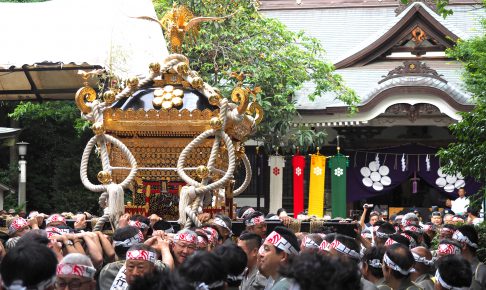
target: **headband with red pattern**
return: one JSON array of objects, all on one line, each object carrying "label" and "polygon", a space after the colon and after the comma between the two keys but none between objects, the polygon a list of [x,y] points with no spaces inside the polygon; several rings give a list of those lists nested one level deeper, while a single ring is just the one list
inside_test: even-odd
[{"label": "headband with red pattern", "polygon": [[201,229],[203,229],[208,237],[208,239],[211,243],[216,244],[218,240],[219,236],[218,232],[213,228],[211,227],[204,227]]},{"label": "headband with red pattern", "polygon": [[11,235],[15,233],[23,228],[30,225],[29,224],[24,218],[21,217],[17,217],[19,218],[14,219],[9,227],[9,231],[8,229],[9,235]]},{"label": "headband with red pattern", "polygon": [[146,229],[150,227],[146,224],[142,222],[138,221],[130,220],[128,223],[129,226],[133,226],[138,228],[141,229]]},{"label": "headband with red pattern", "polygon": [[245,220],[245,225],[248,226],[252,226],[260,224],[265,222],[265,219],[263,215],[262,215],[249,219]]},{"label": "headband with red pattern", "polygon": [[322,251],[328,252],[329,251],[329,247],[330,243],[325,240],[323,240],[321,244],[319,246],[319,250]]},{"label": "headband with red pattern", "polygon": [[437,252],[441,255],[443,256],[446,255],[460,255],[461,253],[461,249],[458,247],[454,245],[450,244],[439,244]]},{"label": "headband with red pattern", "polygon": [[174,241],[182,241],[187,242],[193,244],[197,244],[198,241],[197,234],[192,232],[184,231],[186,232],[180,232],[174,236]]},{"label": "headband with red pattern", "polygon": [[280,249],[288,254],[295,254],[295,255],[299,253],[299,251],[294,247],[283,237],[278,233],[276,231],[272,231],[268,236],[265,241],[275,246],[275,247]]},{"label": "headband with red pattern", "polygon": [[97,270],[93,267],[91,267],[84,265],[75,264],[67,263],[60,263],[57,267],[56,276],[63,275],[74,275],[80,277],[88,278],[93,279]]},{"label": "headband with red pattern", "polygon": [[388,238],[385,243],[385,246],[389,246],[396,243],[399,243],[391,238]]},{"label": "headband with red pattern", "polygon": [[207,241],[201,236],[198,235],[197,238],[197,242],[199,247],[204,248],[206,248],[208,245]]},{"label": "headband with red pattern", "polygon": [[319,249],[319,245],[313,240],[307,236],[305,236],[302,240],[301,245],[301,249],[305,248],[310,249]]},{"label": "headband with red pattern", "polygon": [[132,251],[128,251],[126,255],[126,260],[137,260],[148,261],[152,263],[155,263],[156,259],[157,259],[156,254],[150,251],[144,250],[130,250]]},{"label": "headband with red pattern", "polygon": [[65,226],[66,224],[66,219],[62,216],[58,214],[54,214],[50,216],[49,216],[46,221],[46,225],[48,225],[53,222],[62,222]]},{"label": "headband with red pattern", "polygon": [[478,246],[477,244],[472,242],[468,237],[463,234],[458,230],[456,230],[453,235],[452,238],[454,240],[456,240],[462,243],[465,243],[470,246],[474,248],[478,248]]},{"label": "headband with red pattern", "polygon": [[343,244],[337,240],[335,240],[329,245],[329,249],[334,249],[339,252],[346,255],[356,259],[360,259],[361,258],[360,254],[353,250],[347,247]]}]

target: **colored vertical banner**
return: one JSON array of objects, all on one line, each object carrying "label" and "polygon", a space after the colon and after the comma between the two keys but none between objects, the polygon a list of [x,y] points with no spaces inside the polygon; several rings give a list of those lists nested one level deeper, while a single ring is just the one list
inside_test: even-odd
[{"label": "colored vertical banner", "polygon": [[270,178],[270,194],[269,213],[276,213],[278,209],[282,207],[282,199],[283,177],[283,168],[285,164],[284,156],[269,156]]},{"label": "colored vertical banner", "polygon": [[324,191],[325,173],[325,169],[326,157],[319,155],[312,155],[311,158],[310,176],[309,195],[309,204],[308,215],[314,215],[318,217],[323,217],[324,209]]},{"label": "colored vertical banner", "polygon": [[300,213],[304,210],[304,175],[305,161],[305,157],[300,155],[296,155],[292,157],[293,173],[293,181],[294,203],[294,209],[293,207],[294,219]]},{"label": "colored vertical banner", "polygon": [[346,173],[348,165],[348,161],[347,157],[339,153],[333,157],[329,158],[329,167],[331,171],[331,196],[332,214],[332,218],[339,217],[346,218]]}]

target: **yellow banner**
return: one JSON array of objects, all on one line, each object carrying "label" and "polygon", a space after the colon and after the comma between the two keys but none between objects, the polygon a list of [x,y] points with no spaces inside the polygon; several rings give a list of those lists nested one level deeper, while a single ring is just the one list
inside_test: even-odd
[{"label": "yellow banner", "polygon": [[323,217],[324,211],[324,193],[326,160],[326,156],[316,155],[312,155],[311,158],[310,174],[309,197],[309,202],[308,215],[314,215],[318,217]]}]

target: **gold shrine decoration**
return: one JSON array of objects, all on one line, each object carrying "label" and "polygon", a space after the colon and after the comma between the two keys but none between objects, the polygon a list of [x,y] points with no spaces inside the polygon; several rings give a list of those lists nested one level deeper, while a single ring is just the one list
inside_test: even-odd
[{"label": "gold shrine decoration", "polygon": [[177,53],[181,52],[183,42],[186,35],[188,32],[194,39],[197,35],[199,30],[199,24],[203,22],[214,21],[221,21],[232,16],[234,13],[230,15],[222,17],[195,17],[193,13],[184,5],[178,6],[174,2],[173,8],[166,13],[160,20],[147,16],[134,17],[137,18],[157,22],[167,34],[171,47],[171,51]]},{"label": "gold shrine decoration", "polygon": [[423,42],[426,38],[426,33],[418,26],[416,26],[412,31],[411,33],[412,37],[412,41],[413,41],[418,45]]}]

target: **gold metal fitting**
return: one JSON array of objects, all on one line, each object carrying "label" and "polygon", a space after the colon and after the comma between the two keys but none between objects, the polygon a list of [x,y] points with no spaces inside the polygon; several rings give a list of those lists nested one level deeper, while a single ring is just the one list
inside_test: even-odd
[{"label": "gold metal fitting", "polygon": [[162,97],[164,95],[165,91],[163,89],[159,88],[155,90],[154,91],[154,98],[158,97]]},{"label": "gold metal fitting", "polygon": [[174,87],[172,85],[168,85],[164,87],[164,91],[167,93],[172,93],[174,91]]},{"label": "gold metal fitting", "polygon": [[156,97],[152,100],[152,104],[154,108],[154,109],[158,110],[162,107],[163,99],[162,97]]},{"label": "gold metal fitting", "polygon": [[199,77],[196,77],[192,79],[191,84],[195,89],[199,89],[203,87],[204,83],[203,79]]},{"label": "gold metal fitting", "polygon": [[149,66],[150,71],[154,72],[155,73],[159,73],[161,68],[161,65],[159,63],[155,62],[153,64],[152,62]]},{"label": "gold metal fitting", "polygon": [[197,167],[196,172],[197,176],[202,179],[207,178],[209,175],[209,170],[205,165],[201,165]]},{"label": "gold metal fitting", "polygon": [[176,89],[173,91],[173,95],[177,97],[183,97],[184,95],[184,91],[180,89]]},{"label": "gold metal fitting", "polygon": [[103,93],[103,98],[104,102],[108,104],[112,104],[115,100],[116,95],[114,91],[110,90],[107,91]]},{"label": "gold metal fitting", "polygon": [[221,119],[218,117],[214,117],[210,119],[210,125],[212,129],[216,130],[220,130],[222,127],[222,123],[223,123]]},{"label": "gold metal fitting", "polygon": [[173,97],[173,94],[171,93],[164,93],[164,95],[162,97],[164,101],[171,101]]},{"label": "gold metal fitting", "polygon": [[245,155],[245,147],[240,145],[239,145],[238,149],[236,151],[236,155],[239,159],[240,158],[244,155]]},{"label": "gold metal fitting", "polygon": [[174,97],[173,99],[172,97],[172,102],[173,106],[177,108],[182,107],[183,103],[183,101],[181,97]]},{"label": "gold metal fitting", "polygon": [[104,134],[105,130],[103,123],[99,122],[95,122],[91,127],[91,128],[93,131],[95,135],[99,135]]},{"label": "gold metal fitting", "polygon": [[189,68],[188,64],[183,62],[184,63],[181,63],[177,64],[174,68],[176,72],[180,74],[185,75],[188,73],[189,69]]},{"label": "gold metal fitting", "polygon": [[133,89],[137,87],[139,83],[139,79],[136,77],[132,77],[127,80],[127,86],[128,86]]},{"label": "gold metal fitting", "polygon": [[219,95],[215,94],[214,95],[210,95],[209,98],[209,103],[214,106],[218,106],[220,102],[221,99]]},{"label": "gold metal fitting", "polygon": [[168,110],[172,108],[172,102],[170,101],[163,101],[162,104],[162,108]]},{"label": "gold metal fitting", "polygon": [[98,180],[103,184],[108,184],[112,181],[112,177],[110,173],[106,171],[100,171],[97,175]]}]

